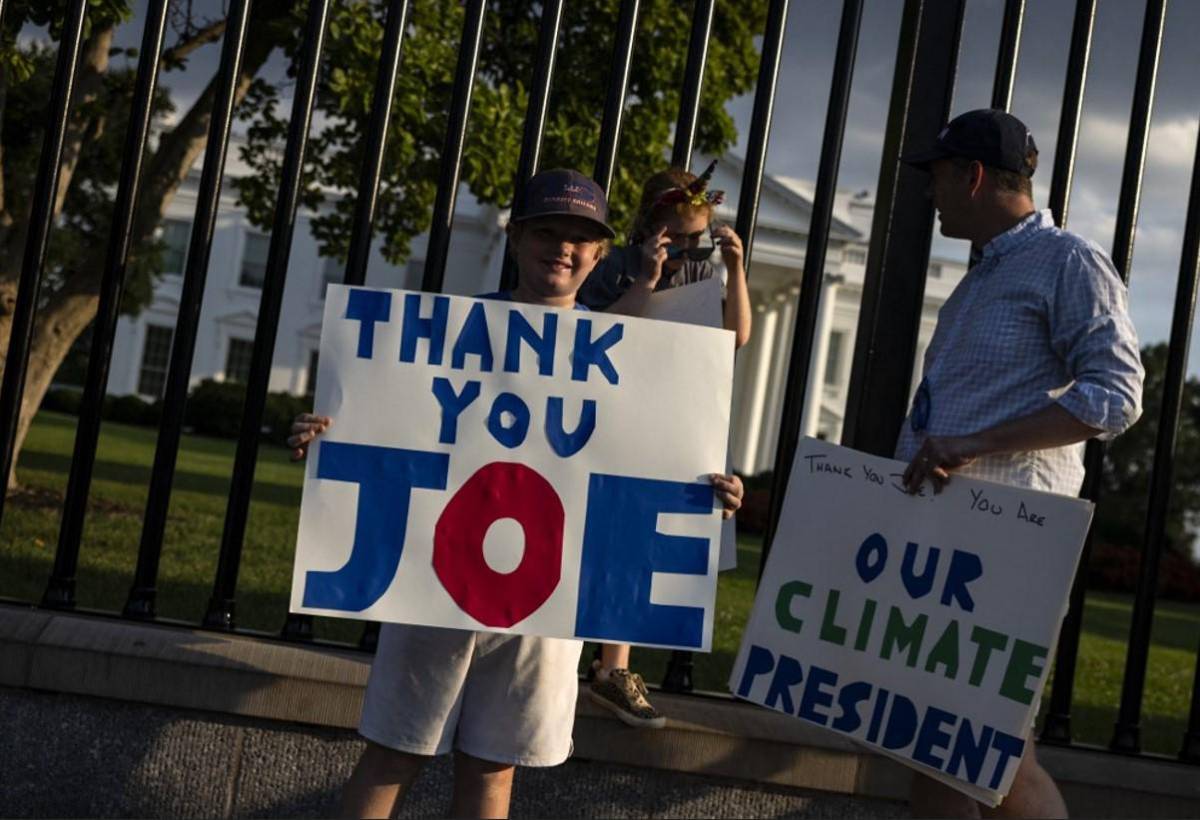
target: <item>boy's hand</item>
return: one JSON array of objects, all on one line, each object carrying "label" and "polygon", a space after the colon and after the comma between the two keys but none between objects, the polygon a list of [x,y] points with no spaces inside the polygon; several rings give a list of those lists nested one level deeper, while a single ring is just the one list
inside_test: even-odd
[{"label": "boy's hand", "polygon": [[710,479],[717,497],[723,505],[723,519],[730,519],[741,506],[744,489],[741,480],[735,475],[710,474]]},{"label": "boy's hand", "polygon": [[310,443],[320,434],[329,428],[333,420],[327,416],[319,416],[307,413],[301,413],[294,419],[291,429],[292,434],[287,440],[287,445],[292,448],[291,461],[299,461],[305,457]]},{"label": "boy's hand", "polygon": [[666,235],[666,228],[662,227],[657,233],[648,237],[641,245],[641,275],[652,288],[656,286],[662,274],[662,266],[668,257],[667,248],[672,243]]},{"label": "boy's hand", "polygon": [[741,271],[743,262],[744,250],[742,241],[736,232],[729,225],[720,225],[713,228],[712,235],[720,250],[724,262],[731,275]]}]

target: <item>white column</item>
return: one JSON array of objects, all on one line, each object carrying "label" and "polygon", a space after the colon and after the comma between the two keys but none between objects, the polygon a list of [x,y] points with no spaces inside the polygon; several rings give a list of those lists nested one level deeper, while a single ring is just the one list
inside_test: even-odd
[{"label": "white column", "polygon": [[810,360],[808,381],[801,426],[801,435],[806,436],[815,436],[819,426],[821,401],[825,390],[826,367],[828,356],[829,340],[839,284],[844,280],[843,276],[826,274],[823,278],[822,291],[816,326],[814,330],[812,356]]},{"label": "white column", "polygon": [[756,329],[750,343],[741,355],[750,354],[750,367],[747,388],[748,400],[745,406],[744,423],[744,435],[738,451],[738,461],[747,474],[754,474],[762,469],[756,458],[761,431],[775,332],[778,316],[776,310],[769,306],[755,320]]},{"label": "white column", "polygon": [[796,302],[793,295],[786,291],[776,296],[780,317],[775,333],[775,343],[772,358],[769,387],[765,403],[764,426],[760,440],[759,461],[763,470],[772,467],[775,459],[790,355],[796,317]]}]

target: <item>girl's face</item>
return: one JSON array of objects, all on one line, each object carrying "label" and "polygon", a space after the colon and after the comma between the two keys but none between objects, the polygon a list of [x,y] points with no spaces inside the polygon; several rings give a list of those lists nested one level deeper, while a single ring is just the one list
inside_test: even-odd
[{"label": "girl's face", "polygon": [[561,299],[574,296],[600,257],[604,236],[594,224],[583,218],[572,216],[546,216],[533,218],[514,226],[511,236],[519,273],[519,290],[541,299]]},{"label": "girl's face", "polygon": [[[671,243],[670,248],[679,250],[699,247],[705,241],[708,230],[710,215],[706,208],[689,208],[681,212],[672,210],[655,226],[655,230],[665,227],[667,237]],[[686,261],[682,255],[665,260],[663,267],[664,272],[669,274],[678,271]]]}]

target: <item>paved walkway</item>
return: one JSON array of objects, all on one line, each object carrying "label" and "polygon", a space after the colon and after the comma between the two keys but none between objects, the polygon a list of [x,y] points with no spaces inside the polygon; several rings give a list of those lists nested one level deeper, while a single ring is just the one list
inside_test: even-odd
[{"label": "paved walkway", "polygon": [[[274,724],[138,704],[0,688],[0,759],[6,762],[0,778],[0,817],[88,816],[93,817],[320,817],[334,814],[339,790],[362,746],[351,732]],[[513,817],[863,817],[908,816],[898,804],[654,770],[574,760],[558,768],[520,771],[514,789]],[[438,759],[425,770],[405,806],[404,817],[444,816],[448,807],[451,767],[449,759]]]}]

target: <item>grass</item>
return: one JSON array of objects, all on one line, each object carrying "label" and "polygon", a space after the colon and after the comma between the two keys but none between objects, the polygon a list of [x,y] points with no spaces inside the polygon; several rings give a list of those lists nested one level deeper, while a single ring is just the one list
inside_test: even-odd
[{"label": "grass", "polygon": [[[119,611],[125,602],[135,566],[156,435],[152,429],[106,423],[100,440],[77,580],[79,607]],[[179,454],[160,567],[158,606],[160,617],[198,622],[206,609],[216,568],[234,452],[234,442],[184,435]],[[39,601],[52,566],[75,431],[74,417],[42,412],[36,419],[20,457],[19,477],[26,490],[8,502],[0,531],[0,597]],[[283,449],[265,445],[260,450],[239,577],[236,618],[240,628],[277,632],[283,622],[290,586],[302,473]],[[1200,635],[1200,604],[1157,603],[1143,707],[1143,746],[1147,751],[1176,754],[1184,732]],[[1130,596],[1094,592],[1087,597],[1071,723],[1077,740],[1102,745],[1109,741],[1120,695],[1131,610]],[[742,537],[739,542],[739,568],[720,576],[712,654],[695,656],[696,688],[723,692],[753,600],[759,553],[758,538]],[[633,666],[653,683],[662,679],[668,652],[634,649]],[[359,622],[318,618],[317,637],[354,642],[362,631]]]}]

